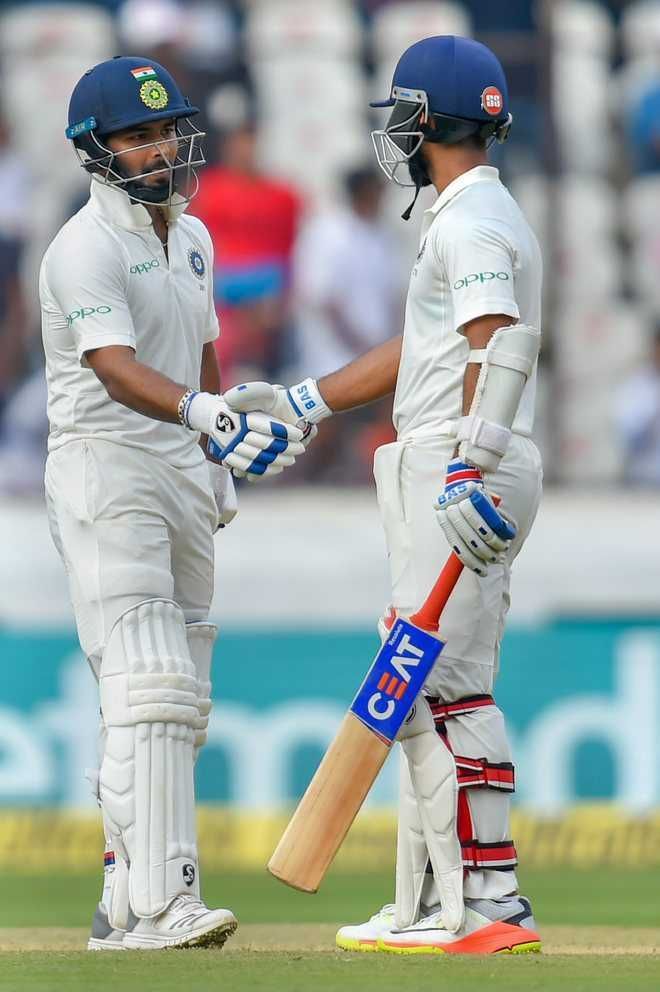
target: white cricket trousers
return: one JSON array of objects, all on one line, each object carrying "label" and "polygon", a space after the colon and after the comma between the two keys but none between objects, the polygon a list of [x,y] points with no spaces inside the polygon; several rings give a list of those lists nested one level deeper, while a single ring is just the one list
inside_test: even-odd
[{"label": "white cricket trousers", "polygon": [[46,494],[50,531],[68,573],[72,602],[81,646],[98,678],[101,658],[109,635],[118,617],[136,604],[154,598],[172,599],[180,606],[188,623],[207,619],[213,591],[214,565],[213,535],[218,519],[206,462],[182,471],[143,450],[106,440],[88,439],[70,442],[49,454],[46,467]]},{"label": "white cricket trousers", "polygon": [[[501,497],[501,508],[518,530],[505,565],[491,566],[483,579],[466,567],[441,618],[440,635],[446,645],[425,687],[425,693],[445,704],[493,693],[506,614],[509,606],[510,567],[528,535],[538,509],[542,484],[542,467],[539,453],[532,440],[515,434],[497,472],[487,478],[490,489]],[[455,449],[454,437],[406,438],[377,449],[374,471],[389,560],[393,608],[402,616],[410,615],[421,605],[451,552],[432,505],[443,490],[446,469]],[[512,762],[503,717],[496,705],[489,705],[447,720],[444,728],[455,755],[487,760],[495,764]],[[467,789],[475,837],[482,844],[504,845],[510,838],[508,794],[488,788]],[[517,889],[514,871],[480,869],[466,872],[465,896],[495,898]]]}]

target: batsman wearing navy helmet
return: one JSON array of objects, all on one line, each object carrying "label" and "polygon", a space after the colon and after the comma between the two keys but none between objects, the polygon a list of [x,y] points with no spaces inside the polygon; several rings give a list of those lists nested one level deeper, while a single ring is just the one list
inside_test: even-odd
[{"label": "batsman wearing navy helmet", "polygon": [[225,394],[234,410],[259,408],[293,424],[305,419],[316,423],[331,415],[393,394],[396,441],[377,450],[374,469],[391,570],[392,606],[379,625],[384,640],[395,616],[410,616],[423,601],[451,551],[455,552],[466,566],[441,620],[444,649],[401,732],[401,770],[395,901],[361,925],[341,927],[336,940],[341,949],[405,953],[489,953],[540,949],[529,900],[518,894],[515,845],[510,832],[509,809],[515,776],[503,718],[493,695],[509,595],[510,569],[532,526],[540,499],[542,472],[539,454],[532,438],[537,358],[540,344],[542,262],[536,238],[487,156],[492,141],[505,141],[512,124],[504,72],[495,55],[484,45],[461,37],[443,36],[423,39],[405,51],[396,68],[389,99],[374,106],[390,108],[386,125],[372,134],[378,161],[388,178],[401,185],[436,187],[437,200],[422,218],[418,255],[411,274],[403,333],[318,381],[311,377],[287,389],[256,382]]},{"label": "batsman wearing navy helmet", "polygon": [[[101,712],[100,767],[89,774],[102,811],[106,841],[104,886],[88,947],[99,950],[222,944],[238,925],[229,909],[209,910],[201,900],[194,803],[193,762],[206,739],[211,701],[210,667],[216,627],[207,620],[213,591],[213,533],[237,513],[231,472],[256,480],[281,471],[303,451],[300,429],[268,415],[234,413],[223,398],[213,343],[219,332],[213,299],[211,238],[202,223],[184,212],[197,187],[196,169],[204,163],[200,132],[191,121],[196,112],[165,68],[150,59],[117,57],[86,71],[71,95],[66,133],[90,179],[90,200],[58,233],[45,254],[39,276],[50,427],[46,490],[51,533],[67,569],[80,642],[99,685]],[[206,460],[207,437],[216,460]]]}]

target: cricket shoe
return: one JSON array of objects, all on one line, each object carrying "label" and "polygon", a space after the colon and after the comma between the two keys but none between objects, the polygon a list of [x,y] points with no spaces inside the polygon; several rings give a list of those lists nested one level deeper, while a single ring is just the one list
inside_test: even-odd
[{"label": "cricket shoe", "polygon": [[343,950],[369,952],[378,950],[378,938],[382,935],[389,932],[395,923],[395,904],[387,904],[366,922],[358,925],[348,925],[341,927],[336,936],[336,946]]},{"label": "cricket shoe", "polygon": [[166,910],[154,918],[140,918],[133,929],[124,935],[123,944],[124,949],[163,949],[173,947],[222,947],[227,939],[237,930],[238,922],[231,911],[224,909],[211,910],[199,899],[192,895],[178,895]]},{"label": "cricket shoe", "polygon": [[[102,903],[98,903],[92,922],[91,932],[86,948],[91,951],[120,951],[125,949],[123,943],[125,931],[113,928],[109,922],[106,908]],[[137,918],[129,911],[128,929],[132,929],[137,922]]]},{"label": "cricket shoe", "polygon": [[401,954],[485,954],[537,952],[541,950],[540,938],[537,932],[529,901],[525,898],[516,896],[497,900],[475,899],[466,900],[465,922],[458,932],[452,934],[443,927],[441,913],[437,912],[404,929],[399,930],[393,929],[379,936],[377,943],[379,950]]}]

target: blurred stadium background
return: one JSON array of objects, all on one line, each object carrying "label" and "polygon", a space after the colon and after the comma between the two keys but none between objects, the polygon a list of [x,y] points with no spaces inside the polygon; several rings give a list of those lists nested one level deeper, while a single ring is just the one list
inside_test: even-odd
[{"label": "blurred stadium background", "polygon": [[[280,381],[325,372],[397,331],[422,208],[407,225],[399,217],[409,193],[381,185],[371,153],[368,99],[387,94],[395,59],[410,42],[433,33],[471,34],[494,48],[508,71],[514,115],[512,137],[493,157],[542,240],[546,263],[544,344],[537,434],[546,464],[547,491],[536,528],[516,566],[498,697],[510,720],[518,771],[515,838],[530,866],[660,865],[660,2],[566,0],[486,2],[297,0],[111,0],[95,3],[0,3],[0,717],[0,868],[94,870],[102,853],[100,829],[83,770],[95,764],[97,692],[77,645],[63,572],[48,535],[41,495],[47,430],[36,277],[40,256],[58,227],[85,201],[87,183],[63,137],[69,93],[84,69],[116,53],[137,54],[166,63],[201,110],[209,160],[193,210],[205,220],[215,241],[217,304],[223,328],[219,346],[225,386],[251,377]],[[328,424],[293,479],[257,490],[242,488],[239,520],[217,538],[215,706],[209,744],[199,762],[202,850],[208,868],[240,870],[263,867],[283,822],[283,812],[300,795],[376,648],[375,620],[387,603],[387,568],[371,477],[372,450],[392,437],[387,405]],[[344,868],[379,869],[392,861],[394,770],[387,767],[341,857]]]}]

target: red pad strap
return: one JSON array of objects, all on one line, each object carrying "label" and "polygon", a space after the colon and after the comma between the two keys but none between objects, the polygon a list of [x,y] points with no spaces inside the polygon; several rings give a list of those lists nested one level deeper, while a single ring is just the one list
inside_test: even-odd
[{"label": "red pad strap", "polygon": [[480,843],[475,840],[461,841],[464,868],[468,870],[479,870],[483,869],[498,870],[513,870],[518,864],[516,849],[511,840],[494,843]]},{"label": "red pad strap", "polygon": [[449,704],[441,703],[436,697],[428,697],[428,701],[431,709],[432,714],[436,723],[441,722],[453,717],[464,715],[485,707],[495,705],[494,698],[490,695],[479,695],[477,696],[467,697]]},{"label": "red pad strap", "polygon": [[507,762],[503,763],[491,763],[486,758],[474,759],[456,755],[455,759],[457,767],[457,775],[459,788],[483,787],[513,794],[515,790],[515,774],[513,764]]}]

